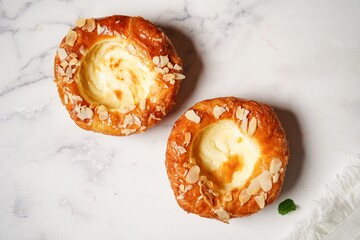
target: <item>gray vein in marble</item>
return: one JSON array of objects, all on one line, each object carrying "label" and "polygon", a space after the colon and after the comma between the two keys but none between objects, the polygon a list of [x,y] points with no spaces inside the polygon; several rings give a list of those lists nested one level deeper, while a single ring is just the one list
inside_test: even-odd
[{"label": "gray vein in marble", "polygon": [[38,118],[47,108],[49,106],[53,99],[51,99],[43,104],[34,106],[30,108],[23,108],[9,114],[2,116],[0,116],[0,122],[4,121],[8,121],[14,118],[15,117],[19,117],[19,118],[29,120]]}]

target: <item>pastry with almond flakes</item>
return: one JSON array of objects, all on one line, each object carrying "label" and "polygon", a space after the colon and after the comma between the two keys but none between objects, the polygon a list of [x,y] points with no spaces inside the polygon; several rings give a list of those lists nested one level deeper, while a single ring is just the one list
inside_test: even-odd
[{"label": "pastry with almond flakes", "polygon": [[164,32],[148,21],[140,17],[131,17],[118,15],[98,19],[90,18],[86,19],[82,18],[76,22],[76,27],[70,29],[62,41],[56,55],[54,65],[54,73],[59,95],[63,104],[76,124],[84,129],[111,135],[123,136],[144,131],[158,123],[169,111],[174,104],[181,80],[185,78],[182,72],[182,63],[169,39]]},{"label": "pastry with almond flakes", "polygon": [[289,157],[289,151],[288,142],[282,127],[273,109],[266,105],[249,100],[232,97],[226,97],[207,100],[197,103],[183,114],[174,125],[168,140],[166,154],[166,167],[171,186],[177,202],[185,211],[205,217],[219,220],[227,223],[232,218],[247,216],[257,212],[273,202],[280,192],[284,180],[285,172]]}]

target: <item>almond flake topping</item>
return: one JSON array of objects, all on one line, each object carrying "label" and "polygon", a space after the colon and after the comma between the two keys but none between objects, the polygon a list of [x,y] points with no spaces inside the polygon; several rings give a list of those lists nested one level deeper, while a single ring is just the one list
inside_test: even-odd
[{"label": "almond flake topping", "polygon": [[146,106],[146,101],[147,100],[144,99],[140,100],[139,105],[139,106],[141,110],[145,110]]},{"label": "almond flake topping", "polygon": [[220,119],[219,118],[224,112],[226,112],[226,109],[222,107],[218,106],[215,106],[213,110],[213,114],[216,119]]},{"label": "almond flake topping", "polygon": [[194,110],[189,110],[185,113],[185,117],[189,120],[193,122],[198,124],[199,123],[200,123],[201,118],[196,114]]},{"label": "almond flake topping", "polygon": [[243,189],[239,195],[239,200],[241,204],[242,205],[248,201],[250,198],[252,196],[248,194],[246,189]]},{"label": "almond flake topping", "polygon": [[261,209],[263,209],[265,205],[265,202],[264,195],[258,195],[260,196],[255,196],[254,200],[256,201],[260,208]]},{"label": "almond flake topping", "polygon": [[70,65],[66,70],[65,74],[67,77],[72,78],[72,70]]},{"label": "almond flake topping", "polygon": [[242,120],[241,125],[241,129],[243,133],[247,133],[248,120],[247,119],[243,119],[245,120]]},{"label": "almond flake topping", "polygon": [[65,72],[63,68],[61,66],[57,66],[57,69],[60,76],[65,76]]},{"label": "almond flake topping", "polygon": [[89,119],[91,120],[93,116],[93,111],[89,107],[83,106],[76,106],[74,110],[75,110],[76,113],[77,111],[77,117],[81,119],[82,120]]},{"label": "almond flake topping", "polygon": [[163,77],[164,80],[166,81],[170,81],[174,79],[175,77],[175,75],[173,74],[165,74]]},{"label": "almond flake topping", "polygon": [[168,62],[167,66],[169,69],[173,69],[174,66],[173,65],[171,62]]},{"label": "almond flake topping", "polygon": [[80,55],[81,53],[84,57],[86,55],[86,51],[84,45],[83,45],[82,46],[81,45],[79,49]]},{"label": "almond flake topping", "polygon": [[185,133],[184,139],[185,137],[184,141],[184,145],[188,146],[190,142],[191,138],[191,134],[192,133],[189,132]]},{"label": "almond flake topping", "polygon": [[99,35],[105,31],[106,29],[106,27],[102,27],[99,23],[97,26],[97,34]]},{"label": "almond flake topping", "polygon": [[135,129],[121,129],[121,133],[125,135],[130,135],[130,134],[135,132],[137,130]]},{"label": "almond flake topping", "polygon": [[177,80],[181,80],[185,79],[185,76],[183,74],[175,73],[174,73],[176,81]]},{"label": "almond flake topping", "polygon": [[269,172],[269,171],[266,170],[264,171],[258,176],[257,177],[258,180],[263,191],[266,192],[270,191],[272,187],[272,183],[271,176]]},{"label": "almond flake topping", "polygon": [[87,30],[88,32],[92,32],[95,28],[96,27],[95,23],[95,19],[93,18],[88,18],[90,19],[86,19],[86,23],[85,24],[82,28],[82,30]]},{"label": "almond flake topping", "polygon": [[57,51],[60,61],[61,61],[65,60],[68,55],[65,49],[61,48],[60,47]]},{"label": "almond flake topping", "polygon": [[273,158],[270,164],[270,170],[269,170],[271,174],[275,174],[279,172],[282,165],[282,163],[280,159],[278,158]]},{"label": "almond flake topping", "polygon": [[277,183],[279,179],[279,175],[280,177],[279,173],[275,173],[272,178],[273,183]]},{"label": "almond flake topping", "polygon": [[255,179],[252,179],[250,184],[247,189],[247,193],[250,195],[254,195],[258,193],[261,188],[260,184],[257,178],[253,178]]},{"label": "almond flake topping", "polygon": [[63,60],[60,64],[61,67],[65,69],[69,64],[66,60]]},{"label": "almond flake topping", "polygon": [[65,39],[65,43],[70,46],[74,46],[74,44],[77,38],[77,33],[71,29],[70,29],[67,34]]},{"label": "almond flake topping", "polygon": [[191,167],[187,174],[185,179],[187,183],[193,184],[199,181],[200,167],[196,165],[195,165]]},{"label": "almond flake topping", "polygon": [[185,199],[184,198],[183,194],[181,194],[176,198],[179,200]]},{"label": "almond flake topping", "polygon": [[139,126],[141,126],[141,119],[137,116],[133,114],[131,115],[133,115],[134,123]]},{"label": "almond flake topping", "polygon": [[223,199],[225,202],[229,202],[232,201],[233,198],[232,195],[231,191],[229,191],[225,193]]},{"label": "almond flake topping", "polygon": [[175,148],[178,152],[180,155],[186,153],[187,152],[185,148],[182,146],[175,146]]},{"label": "almond flake topping", "polygon": [[164,56],[160,56],[160,67],[163,67],[167,65],[169,61],[168,55]]},{"label": "almond flake topping", "polygon": [[182,69],[182,67],[177,64],[175,64],[173,68],[174,70],[181,71]]},{"label": "almond flake topping", "polygon": [[158,56],[154,56],[152,60],[152,62],[156,65],[158,65],[160,61],[160,58]]},{"label": "almond flake topping", "polygon": [[97,107],[97,112],[99,116],[99,120],[103,121],[109,118],[109,115],[106,107],[102,105],[101,105]]},{"label": "almond flake topping", "polygon": [[84,18],[80,18],[76,21],[75,25],[80,28],[85,25],[86,19]]},{"label": "almond flake topping", "polygon": [[217,214],[217,215],[219,219],[220,220],[224,222],[228,222],[228,221],[230,217],[228,213],[223,208],[219,208],[213,211],[215,212],[213,213]]},{"label": "almond flake topping", "polygon": [[72,66],[78,63],[78,60],[76,58],[72,58],[69,62],[68,64],[71,66]]},{"label": "almond flake topping", "polygon": [[254,116],[250,121],[249,123],[248,134],[250,136],[251,136],[255,133],[257,126],[257,120]]}]

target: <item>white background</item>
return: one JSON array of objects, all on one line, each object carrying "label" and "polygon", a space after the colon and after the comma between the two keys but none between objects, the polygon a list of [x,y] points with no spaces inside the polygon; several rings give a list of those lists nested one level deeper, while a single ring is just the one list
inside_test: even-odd
[{"label": "white background", "polygon": [[[60,1],[31,0],[27,1],[1,0],[0,5],[0,168],[0,239],[8,240],[85,239],[262,239],[284,239],[299,221],[307,217],[311,210],[311,203],[322,195],[326,183],[332,181],[353,155],[360,153],[360,26],[360,1],[327,0],[239,1],[124,1]],[[100,17],[115,14],[140,15],[162,27],[173,42],[184,62],[186,78],[183,82],[175,108],[159,125],[143,134],[120,138],[84,131],[75,125],[60,102],[53,79],[53,60],[58,44],[78,17]],[[203,99],[231,95],[255,100],[274,106],[290,140],[291,154],[283,191],[276,202],[259,213],[246,218],[232,220],[227,224],[186,213],[178,207],[168,182],[164,164],[165,145],[173,123],[188,107]],[[287,198],[293,198],[299,207],[297,211],[285,216],[277,214],[277,203]]]}]

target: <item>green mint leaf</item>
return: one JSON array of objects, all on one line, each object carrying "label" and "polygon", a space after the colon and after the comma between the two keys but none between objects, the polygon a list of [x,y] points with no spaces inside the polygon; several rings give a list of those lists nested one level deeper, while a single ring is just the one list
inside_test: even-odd
[{"label": "green mint leaf", "polygon": [[278,209],[279,214],[284,215],[288,214],[289,212],[294,211],[296,210],[296,206],[293,200],[291,199],[287,199],[285,200],[279,204]]}]

